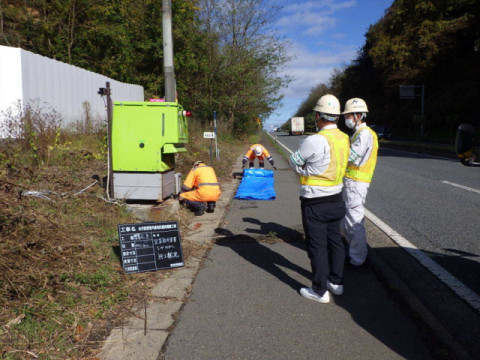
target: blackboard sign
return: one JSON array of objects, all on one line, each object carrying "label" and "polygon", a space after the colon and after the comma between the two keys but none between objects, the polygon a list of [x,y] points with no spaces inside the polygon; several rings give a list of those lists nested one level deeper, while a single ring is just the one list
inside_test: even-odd
[{"label": "blackboard sign", "polygon": [[126,273],[134,273],[179,267],[184,266],[178,224],[175,220],[170,222],[154,222],[131,224],[124,224],[118,225],[118,229],[121,253],[122,267]]}]

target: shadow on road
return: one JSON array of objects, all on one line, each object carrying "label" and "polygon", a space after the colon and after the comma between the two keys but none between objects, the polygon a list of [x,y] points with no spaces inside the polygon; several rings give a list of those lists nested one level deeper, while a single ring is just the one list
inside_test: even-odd
[{"label": "shadow on road", "polygon": [[272,250],[253,237],[246,235],[236,235],[224,228],[217,228],[215,232],[226,237],[216,242],[219,246],[229,247],[240,256],[254,265],[270,273],[282,282],[286,284],[296,291],[305,285],[294,279],[285,272],[282,268],[286,268],[296,272],[301,275],[308,278],[310,277],[310,272],[294,263],[293,263],[283,256]]},{"label": "shadow on road", "polygon": [[[346,268],[344,275],[345,293],[341,296],[333,296],[332,301],[351,315],[352,323],[337,325],[344,328],[347,333],[351,327],[359,326],[369,333],[393,351],[406,359],[453,359],[451,355],[441,342],[413,317],[409,310],[393,299],[374,273],[371,268],[357,269]],[[288,259],[288,252],[283,255],[273,250],[268,244],[278,243],[279,239],[300,249],[305,250],[302,233],[273,222],[263,222],[252,218],[243,218],[245,222],[260,225],[260,230],[251,229],[252,236],[243,234],[239,235],[232,233],[229,229],[217,228],[216,233],[223,235],[223,239],[217,241],[217,245],[229,248],[246,260],[257,267],[267,272],[297,292],[304,286],[310,286],[311,271]],[[304,278],[303,281],[294,275],[289,275],[288,270],[295,272]],[[298,301],[308,301],[299,296]],[[319,304],[317,306],[329,306]]]},{"label": "shadow on road", "polygon": [[454,276],[479,295],[480,295],[480,271],[480,260],[478,254],[471,253],[456,249],[446,249],[442,249],[447,253],[441,253],[428,251],[424,251],[425,253],[441,266],[449,271]]},{"label": "shadow on road", "polygon": [[257,219],[249,217],[244,217],[243,220],[244,222],[260,226],[260,229],[252,229],[246,228],[245,231],[252,234],[256,235],[267,236],[273,236],[278,238],[288,243],[293,242],[303,242],[304,240],[303,232],[297,230],[274,222],[263,222]]}]

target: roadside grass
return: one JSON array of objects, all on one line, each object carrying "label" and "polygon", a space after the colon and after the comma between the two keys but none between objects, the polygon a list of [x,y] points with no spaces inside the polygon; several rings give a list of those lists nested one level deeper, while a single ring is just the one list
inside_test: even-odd
[{"label": "roadside grass", "polygon": [[[28,144],[20,140],[3,141],[0,147],[0,359],[94,359],[103,340],[113,326],[118,325],[130,312],[132,305],[146,299],[152,287],[164,278],[169,276],[170,271],[154,272],[126,275],[121,268],[117,230],[117,224],[141,221],[128,212],[124,204],[109,202],[105,197],[104,185],[101,180],[107,174],[107,155],[105,133],[70,133],[54,127],[49,129],[50,137],[34,136]],[[232,165],[244,152],[247,142],[245,137],[219,136],[220,159],[212,161],[220,182],[230,181]],[[210,141],[202,138],[203,132],[192,124],[187,153],[178,155],[176,171],[186,175],[195,159],[209,162]],[[156,213],[155,221],[178,220],[183,238],[194,215],[182,208],[176,214]],[[182,246],[185,260],[199,253],[199,245],[184,240]],[[41,148],[45,150],[39,155],[34,141],[42,141]]]}]

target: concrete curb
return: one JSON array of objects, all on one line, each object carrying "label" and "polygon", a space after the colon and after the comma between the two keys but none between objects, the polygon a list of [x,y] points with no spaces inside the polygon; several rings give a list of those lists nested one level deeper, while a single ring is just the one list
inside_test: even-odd
[{"label": "concrete curb", "polygon": [[[212,214],[206,213],[202,216],[194,219],[198,231],[194,232],[183,238],[201,245],[206,245],[201,257],[188,259],[184,267],[173,270],[170,277],[161,281],[152,289],[149,299],[143,304],[139,304],[131,312],[136,315],[130,317],[122,326],[113,329],[105,341],[98,358],[102,360],[129,360],[134,359],[157,360],[165,343],[186,300],[190,294],[192,284],[205,256],[213,242],[213,235],[216,228],[224,221],[225,213],[235,194],[238,184],[238,180],[233,179],[229,182],[221,185],[222,194],[216,206],[216,211]],[[241,172],[241,155],[232,169],[232,173]],[[134,209],[139,214],[143,214],[140,210]],[[161,277],[163,273],[159,272],[157,276]]]}]

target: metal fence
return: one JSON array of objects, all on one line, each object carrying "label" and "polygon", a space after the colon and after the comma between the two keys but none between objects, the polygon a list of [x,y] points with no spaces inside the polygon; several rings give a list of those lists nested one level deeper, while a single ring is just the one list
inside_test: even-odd
[{"label": "metal fence", "polygon": [[19,100],[23,107],[30,102],[37,101],[55,110],[61,115],[64,126],[79,121],[85,118],[85,103],[88,102],[91,117],[96,120],[106,120],[105,102],[97,93],[100,87],[105,87],[106,81],[110,82],[113,101],[144,101],[144,91],[142,86],[123,83],[93,72],[55,60],[18,48],[0,46],[0,128],[7,112],[16,112]]}]

